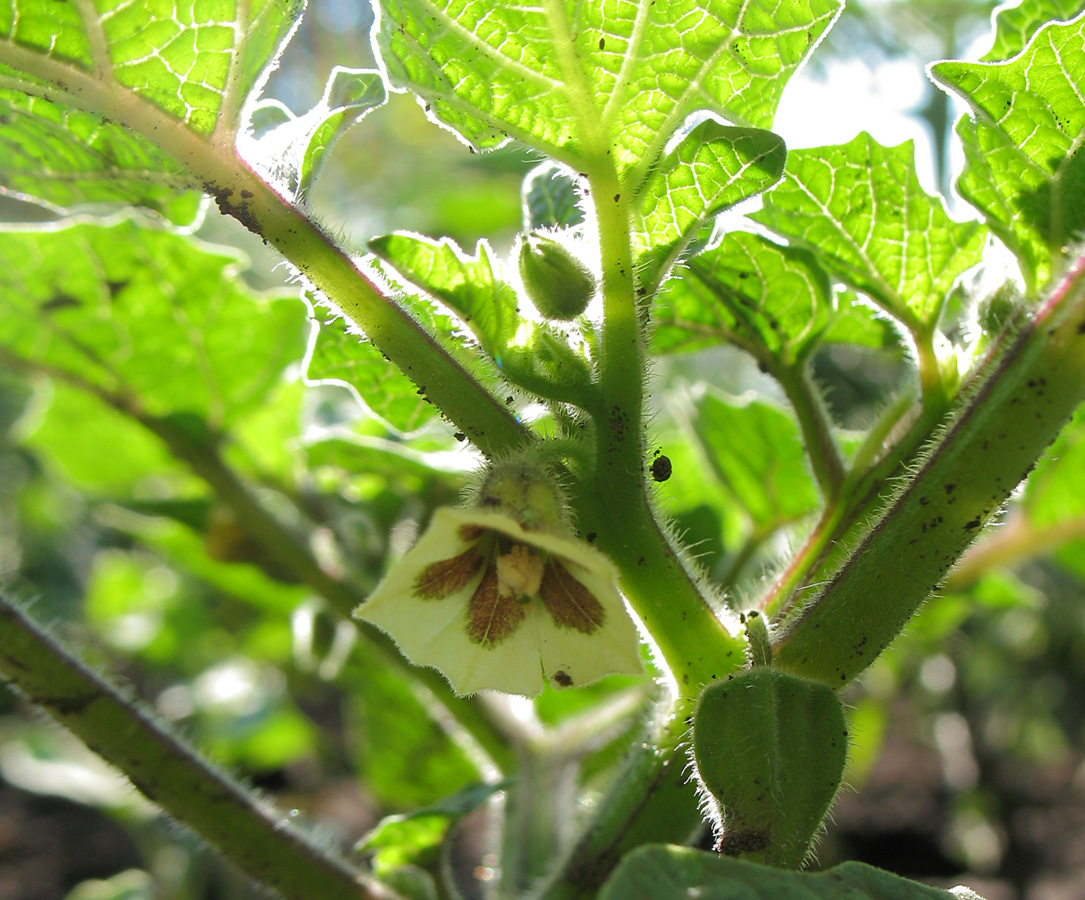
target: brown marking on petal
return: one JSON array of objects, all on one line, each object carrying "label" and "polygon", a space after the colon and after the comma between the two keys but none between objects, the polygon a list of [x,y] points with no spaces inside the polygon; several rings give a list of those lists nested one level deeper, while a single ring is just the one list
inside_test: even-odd
[{"label": "brown marking on petal", "polygon": [[572,686],[574,682],[571,676],[563,670],[558,670],[552,677],[554,682],[563,688]]},{"label": "brown marking on petal", "polygon": [[466,542],[473,542],[477,540],[484,534],[485,530],[482,526],[476,525],[468,524],[460,526],[458,530],[458,534],[461,539]]},{"label": "brown marking on petal", "polygon": [[572,628],[586,634],[591,634],[603,624],[605,617],[604,609],[595,596],[556,559],[552,558],[546,568],[539,592],[540,596],[556,625],[563,628]]},{"label": "brown marking on petal", "polygon": [[468,606],[466,632],[470,640],[474,643],[492,647],[515,632],[526,616],[526,606],[515,598],[501,595],[498,588],[498,577],[496,566],[490,566],[471,599]]},{"label": "brown marking on petal", "polygon": [[483,559],[477,548],[472,546],[462,553],[452,558],[432,563],[423,570],[415,582],[415,594],[424,599],[443,599],[464,588],[476,574]]}]

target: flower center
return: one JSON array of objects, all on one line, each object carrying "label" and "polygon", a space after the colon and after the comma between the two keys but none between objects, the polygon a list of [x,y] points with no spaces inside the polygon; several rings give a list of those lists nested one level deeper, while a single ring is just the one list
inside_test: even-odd
[{"label": "flower center", "polygon": [[522,545],[513,545],[508,553],[497,557],[496,564],[499,596],[508,597],[534,596],[540,591],[544,570],[543,561],[527,547]]}]

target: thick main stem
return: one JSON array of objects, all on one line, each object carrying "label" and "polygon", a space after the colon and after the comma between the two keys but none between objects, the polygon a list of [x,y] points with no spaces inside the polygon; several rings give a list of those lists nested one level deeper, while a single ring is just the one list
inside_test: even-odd
[{"label": "thick main stem", "polygon": [[0,675],[12,682],[29,700],[47,710],[94,751],[120,768],[140,791],[213,844],[241,870],[289,900],[392,900],[394,895],[353,870],[310,839],[285,816],[215,767],[116,689],[63,648],[22,611],[0,596]]},{"label": "thick main stem", "polygon": [[1032,319],[1000,342],[972,385],[964,391],[946,427],[908,481],[860,543],[855,546],[815,598],[778,633],[775,649],[776,664],[797,674],[838,687],[856,676],[885,648],[1018,485],[1085,396],[1085,255],[1078,258]]}]

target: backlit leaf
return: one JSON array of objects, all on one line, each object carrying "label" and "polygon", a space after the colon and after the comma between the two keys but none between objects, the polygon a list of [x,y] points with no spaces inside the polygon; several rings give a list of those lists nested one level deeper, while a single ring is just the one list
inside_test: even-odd
[{"label": "backlit leaf", "polygon": [[961,195],[981,211],[993,231],[1016,253],[1030,287],[1040,287],[1049,279],[1066,242],[1085,229],[1085,158],[1078,152],[1085,133],[1085,66],[1081,65],[1085,48],[1085,14],[1067,24],[1050,24],[1040,29],[1020,55],[1005,63],[940,62],[930,67],[932,78],[967,101],[972,115],[961,119],[956,130],[964,145],[967,164],[957,184]]},{"label": "backlit leaf", "polygon": [[238,125],[241,107],[272,57],[293,28],[303,6],[299,0],[259,0],[241,5],[223,0],[92,5],[44,0],[15,0],[0,10],[0,119],[4,123],[0,147],[0,187],[60,207],[106,202],[126,202],[146,206],[173,220],[187,222],[196,214],[200,186],[159,145],[114,123],[121,110],[147,103],[204,136],[220,126],[231,136]]},{"label": "backlit leaf", "polygon": [[937,320],[953,280],[980,259],[986,231],[978,222],[958,223],[950,219],[940,198],[925,194],[915,173],[912,141],[887,149],[863,132],[848,144],[791,151],[781,183],[764,196],[764,209],[750,217],[818,254],[820,263],[843,282],[863,292],[914,331],[929,329]]},{"label": "backlit leaf", "polygon": [[756,129],[729,127],[710,119],[697,126],[649,176],[637,201],[640,211],[640,223],[634,238],[634,251],[640,271],[641,286],[652,295],[660,279],[665,276],[695,234],[712,216],[761,191],[778,180],[783,170],[786,152],[783,140],[770,132]]},{"label": "backlit leaf", "polygon": [[832,313],[830,283],[811,253],[800,248],[782,246],[752,233],[731,232],[714,248],[691,258],[657,296],[652,318],[656,326],[653,342],[658,350],[694,349],[725,341],[739,345],[762,363],[771,359],[787,366],[806,354],[829,323]]},{"label": "backlit leaf", "polygon": [[482,4],[419,0],[383,0],[376,40],[393,84],[418,92],[432,115],[479,149],[499,146],[511,137],[578,168],[586,154],[611,151],[621,177],[634,190],[660,155],[669,138],[690,114],[703,108],[738,124],[768,128],[785,84],[838,14],[841,6],[836,0],[803,0],[735,5],[716,0],[673,0],[669,2],[553,2],[531,7],[505,0]]}]

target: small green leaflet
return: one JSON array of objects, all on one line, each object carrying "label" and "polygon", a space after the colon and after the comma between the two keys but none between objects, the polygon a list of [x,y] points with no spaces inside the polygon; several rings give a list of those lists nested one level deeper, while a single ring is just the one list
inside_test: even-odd
[{"label": "small green leaflet", "polygon": [[511,137],[579,170],[594,155],[610,153],[626,188],[636,191],[674,133],[691,113],[704,109],[743,126],[769,127],[787,80],[802,63],[843,7],[837,0],[795,0],[737,5],[718,0],[679,0],[612,3],[549,0],[532,7],[506,0],[483,3],[461,3],[448,0],[382,0],[375,38],[392,84],[417,92],[431,114],[479,150],[499,146]]},{"label": "small green leaflet", "polygon": [[782,182],[764,197],[764,208],[750,217],[818,254],[819,262],[841,281],[865,293],[913,332],[929,331],[937,320],[954,279],[980,260],[986,231],[978,222],[956,223],[949,218],[940,197],[931,197],[922,190],[915,172],[912,141],[890,148],[883,147],[864,131],[848,144],[790,151]]},{"label": "small green leaflet", "polygon": [[243,105],[269,62],[292,31],[304,5],[298,0],[257,0],[243,5],[220,0],[155,3],[103,3],[98,14],[93,4],[35,0],[14,0],[0,9],[0,117],[5,122],[0,145],[0,182],[5,189],[64,209],[89,203],[132,203],[153,209],[172,221],[187,223],[197,214],[200,186],[155,143],[114,123],[117,118],[138,116],[140,104],[156,107],[203,136],[218,128],[226,135],[235,135]]},{"label": "small green leaflet", "polygon": [[402,277],[444,303],[457,314],[470,329],[487,353],[497,357],[515,332],[519,322],[516,291],[500,278],[500,272],[488,242],[480,241],[473,256],[467,256],[449,239],[437,241],[404,232],[372,239],[368,244],[370,251],[393,267]]},{"label": "small green leaflet", "polygon": [[1038,30],[1022,54],[1005,63],[941,62],[929,67],[933,80],[967,100],[973,113],[959,122],[957,131],[964,145],[967,165],[957,185],[961,195],[982,212],[991,228],[1019,258],[1029,288],[1039,288],[1051,277],[1065,244],[1085,229],[1085,157],[1079,152],[1085,131],[1085,15],[1067,24],[1049,24]]},{"label": "small green leaflet", "polygon": [[634,235],[634,249],[642,290],[651,295],[699,229],[714,215],[763,190],[778,180],[783,172],[786,153],[783,139],[765,130],[725,126],[710,118],[694,128],[649,176],[637,201],[640,211],[640,226]]},{"label": "small green leaflet", "polygon": [[337,384],[348,388],[363,407],[397,432],[408,434],[417,430],[436,417],[437,411],[419,393],[418,388],[396,368],[392,367],[379,351],[356,331],[349,331],[336,312],[320,306],[314,308],[314,319],[318,325],[303,365],[308,384]]},{"label": "small green leaflet", "polygon": [[253,110],[252,126],[259,135],[251,152],[245,155],[267,170],[274,181],[282,185],[282,191],[295,200],[306,198],[326,154],[340,135],[386,101],[386,95],[381,77],[377,72],[336,66],[332,70],[320,102],[302,116],[295,117],[286,107],[276,101],[268,101]]},{"label": "small green leaflet", "polygon": [[529,232],[545,228],[560,228],[577,226],[584,221],[584,214],[578,203],[577,186],[573,176],[562,166],[552,163],[542,163],[531,171],[524,179],[522,191],[524,230]]}]

